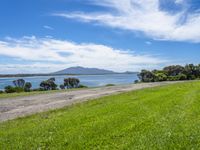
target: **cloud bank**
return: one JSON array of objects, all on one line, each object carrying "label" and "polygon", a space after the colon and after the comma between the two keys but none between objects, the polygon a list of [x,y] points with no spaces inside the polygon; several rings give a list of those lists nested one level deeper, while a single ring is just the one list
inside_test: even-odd
[{"label": "cloud bank", "polygon": [[68,18],[75,19],[80,21],[97,23],[106,26],[126,30],[134,31],[138,31],[143,33],[147,36],[157,40],[183,41],[194,42],[200,42],[200,11],[188,12],[188,5],[187,1],[181,0],[175,0],[174,5],[179,5],[182,9],[175,13],[171,13],[170,11],[163,10],[160,5],[160,0],[124,0],[120,1],[114,0],[93,0],[91,4],[99,5],[108,8],[109,11],[103,12],[86,13],[82,12],[66,13],[57,13],[52,15]]},{"label": "cloud bank", "polygon": [[[19,39],[11,38],[10,37],[0,41],[0,56],[7,57],[15,63],[0,64],[0,70],[2,73],[9,72],[22,73],[29,72],[40,72],[47,73],[52,71],[56,71],[68,67],[75,66],[94,67],[112,70],[117,71],[126,71],[128,70],[133,71],[137,71],[143,68],[154,68],[167,61],[161,58],[149,55],[139,55],[129,50],[125,50],[117,49],[104,45],[89,43],[76,43],[69,41],[65,40],[61,40],[50,38],[38,38],[34,37],[23,37]],[[28,65],[23,63],[28,62]]]}]

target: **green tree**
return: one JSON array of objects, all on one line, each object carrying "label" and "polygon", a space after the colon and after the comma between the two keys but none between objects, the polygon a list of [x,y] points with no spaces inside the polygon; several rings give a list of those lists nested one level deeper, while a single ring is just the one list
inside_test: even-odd
[{"label": "green tree", "polygon": [[32,84],[30,82],[26,82],[24,86],[24,91],[26,92],[30,92],[30,90],[32,86]]},{"label": "green tree", "polygon": [[154,82],[155,78],[155,75],[150,71],[146,70],[142,70],[138,75],[139,79],[143,82]]},{"label": "green tree", "polygon": [[175,76],[179,74],[184,72],[185,69],[183,69],[185,68],[179,65],[171,65],[173,66],[168,66],[163,69],[164,72],[169,76]]},{"label": "green tree", "polygon": [[24,88],[25,82],[25,80],[23,79],[16,79],[18,80],[14,80],[13,83],[15,86],[16,87]]}]

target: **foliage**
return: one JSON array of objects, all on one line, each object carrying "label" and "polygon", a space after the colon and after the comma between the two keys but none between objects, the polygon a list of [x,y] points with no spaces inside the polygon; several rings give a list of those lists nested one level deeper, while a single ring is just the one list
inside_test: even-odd
[{"label": "foliage", "polygon": [[62,90],[66,88],[65,87],[62,83],[60,86],[60,90],[61,88]]},{"label": "foliage", "polygon": [[25,91],[24,90],[24,89],[20,87],[18,87],[6,86],[5,88],[5,92],[8,93],[13,93],[17,92],[17,93]]},{"label": "foliage", "polygon": [[16,87],[24,88],[25,82],[25,80],[23,79],[16,79],[18,80],[14,80],[13,83],[15,86]]},{"label": "foliage", "polygon": [[47,80],[41,82],[40,85],[41,89],[46,91],[47,90],[56,90],[57,86],[57,84],[55,84],[55,78],[51,78]]},{"label": "foliage", "polygon": [[81,84],[77,87],[80,88],[89,88],[86,86]]},{"label": "foliage", "polygon": [[115,86],[115,84],[108,84],[105,86]]},{"label": "foliage", "polygon": [[[25,82],[25,80],[23,79],[18,79],[13,81],[13,83],[15,87],[10,86],[6,86],[5,88],[5,92],[8,93],[23,92],[40,91],[41,91],[58,90],[57,85],[55,82],[55,78],[54,77],[52,78],[48,78],[50,79],[41,82],[40,84],[40,88],[34,89],[31,90],[32,84],[29,82]],[[79,79],[75,78],[66,78],[68,79],[64,79],[64,84],[59,86],[61,90],[62,89],[65,89],[65,87],[70,88],[85,88],[87,87],[83,85],[79,85],[80,81]]]},{"label": "foliage", "polygon": [[200,64],[196,66],[192,64],[189,64],[185,66],[184,67],[179,65],[174,65],[165,67],[161,70],[155,70],[151,71],[147,70],[142,70],[138,75],[139,79],[143,82],[152,82],[167,81],[171,81],[186,80],[190,80],[199,79],[200,77]]},{"label": "foliage", "polygon": [[71,150],[76,149],[106,149],[110,150],[115,149],[131,149],[135,150],[140,149],[164,150],[181,149],[192,149],[197,150],[200,146],[200,132],[199,128],[200,122],[200,82],[189,82],[171,85],[134,91],[105,97],[75,105],[61,109],[37,114],[27,117],[0,123],[0,149],[67,149]]},{"label": "foliage", "polygon": [[0,94],[3,94],[5,92],[1,90],[0,89]]},{"label": "foliage", "polygon": [[135,80],[134,82],[135,84],[139,83],[139,80]]},{"label": "foliage", "polygon": [[26,92],[30,92],[30,90],[32,86],[32,84],[30,82],[26,82],[24,86],[24,91]]},{"label": "foliage", "polygon": [[138,75],[139,79],[143,82],[153,82],[155,78],[155,75],[150,71],[146,70],[142,70],[140,74]]},{"label": "foliage", "polygon": [[64,80],[64,85],[67,89],[72,88],[78,88],[79,86],[80,80],[76,78],[67,78],[65,79]]}]

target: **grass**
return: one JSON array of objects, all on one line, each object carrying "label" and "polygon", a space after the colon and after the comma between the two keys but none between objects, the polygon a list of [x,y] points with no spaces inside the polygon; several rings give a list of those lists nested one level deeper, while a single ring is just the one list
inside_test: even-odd
[{"label": "grass", "polygon": [[40,113],[35,115],[6,122],[0,124],[0,149],[109,149],[162,149],[199,149],[200,145],[200,82],[189,82],[185,83],[181,83],[159,87],[146,89],[115,95],[105,97],[57,110],[44,113]]}]

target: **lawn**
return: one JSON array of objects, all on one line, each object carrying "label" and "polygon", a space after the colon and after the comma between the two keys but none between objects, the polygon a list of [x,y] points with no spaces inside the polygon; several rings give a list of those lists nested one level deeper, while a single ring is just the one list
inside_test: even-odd
[{"label": "lawn", "polygon": [[40,113],[35,115],[6,122],[0,124],[0,149],[109,149],[162,149],[198,149],[200,146],[200,82],[188,82],[186,83],[181,83],[159,87],[129,92],[117,95],[109,96],[86,102],[61,109],[44,113]]}]

